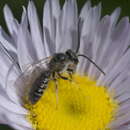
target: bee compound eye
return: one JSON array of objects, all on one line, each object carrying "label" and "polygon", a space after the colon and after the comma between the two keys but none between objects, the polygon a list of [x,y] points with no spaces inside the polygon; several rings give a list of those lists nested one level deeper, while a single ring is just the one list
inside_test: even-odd
[{"label": "bee compound eye", "polygon": [[61,61],[61,62],[65,61],[66,58],[64,54],[61,54],[57,55],[56,59],[57,57],[57,61]]}]

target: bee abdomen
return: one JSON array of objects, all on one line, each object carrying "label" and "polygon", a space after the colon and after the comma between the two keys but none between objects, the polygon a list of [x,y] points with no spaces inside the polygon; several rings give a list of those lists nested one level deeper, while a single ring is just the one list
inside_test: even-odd
[{"label": "bee abdomen", "polygon": [[47,87],[48,87],[49,77],[48,73],[46,74],[45,72],[43,76],[42,74],[34,83],[31,90],[29,95],[29,99],[32,104],[34,104],[40,99],[44,92]]},{"label": "bee abdomen", "polygon": [[34,104],[40,99],[48,85],[47,83],[46,84],[42,84],[41,86],[37,87],[37,89],[35,89],[35,90],[32,94],[31,92],[30,99],[31,103]]},{"label": "bee abdomen", "polygon": [[40,98],[44,92],[44,91],[47,87],[49,85],[46,84],[44,84],[38,88],[34,93],[34,100],[36,97],[37,100],[40,99]]}]

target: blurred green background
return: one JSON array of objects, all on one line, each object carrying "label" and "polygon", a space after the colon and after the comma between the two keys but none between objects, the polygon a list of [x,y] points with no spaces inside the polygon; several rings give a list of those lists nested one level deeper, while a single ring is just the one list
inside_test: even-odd
[{"label": "blurred green background", "polygon": [[[129,16],[130,18],[130,0],[91,0],[92,4],[92,5],[99,4],[97,3],[102,2],[102,16],[107,15],[105,14],[110,14],[115,8],[120,7],[121,7],[122,11],[121,13],[121,17],[120,18],[124,16]],[[28,0],[0,0],[0,26],[1,24],[3,28],[7,31],[7,30],[3,16],[3,6],[6,4],[8,4],[12,10],[14,14],[15,17],[20,20],[21,15],[22,11],[22,7],[23,5],[27,6]],[[45,0],[34,0],[34,1],[36,5],[38,10],[39,18],[43,19],[42,18],[42,14],[43,6]],[[83,5],[87,0],[77,0],[79,9],[80,10]],[[0,125],[0,130],[14,130],[9,127],[5,125]],[[64,0],[60,0],[61,4],[65,3],[64,2]]]}]

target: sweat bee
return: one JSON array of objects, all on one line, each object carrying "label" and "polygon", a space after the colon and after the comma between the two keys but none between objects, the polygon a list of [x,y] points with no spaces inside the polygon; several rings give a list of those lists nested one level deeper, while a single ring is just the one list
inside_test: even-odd
[{"label": "sweat bee", "polygon": [[[37,102],[41,97],[48,86],[48,82],[51,80],[54,80],[55,82],[56,90],[58,89],[57,82],[57,78],[60,78],[64,80],[72,80],[72,76],[75,71],[76,68],[79,61],[78,57],[81,56],[87,59],[92,63],[104,74],[105,74],[93,61],[86,56],[84,55],[78,54],[74,52],[70,49],[69,49],[64,53],[56,53],[52,56],[37,62],[38,63],[33,64],[27,68],[21,77],[25,78],[23,79],[25,80],[21,82],[23,82],[27,85],[24,86],[28,87],[27,96],[30,103],[33,104],[37,103]],[[67,72],[69,76],[68,77],[62,76],[63,72]],[[20,77],[19,79],[21,79]]]},{"label": "sweat bee", "polygon": [[[72,80],[72,76],[75,71],[77,66],[79,62],[79,57],[83,57],[90,61],[99,71],[105,75],[105,74],[101,68],[93,61],[88,57],[87,56],[82,54],[78,54],[78,53],[80,46],[80,42],[79,40],[78,45],[76,51],[74,51],[70,49],[66,50],[66,52],[62,53],[55,53],[55,54],[51,56],[41,60],[33,64],[29,65],[25,71],[16,83],[20,84],[20,82],[22,82],[21,84],[24,84],[22,88],[24,89],[22,90],[26,90],[28,91],[24,93],[27,93],[28,101],[32,104],[34,104],[38,102],[41,97],[48,86],[48,82],[51,80],[53,80],[55,81],[56,91],[57,89],[57,78],[60,78],[64,80]],[[62,74],[64,73],[62,72],[67,72],[69,76],[68,77],[64,77]]]},{"label": "sweat bee", "polygon": [[70,50],[68,50],[64,53],[57,53],[52,56],[50,61],[49,62],[48,64],[47,62],[47,68],[43,71],[42,71],[40,75],[34,82],[31,89],[30,88],[29,99],[32,104],[35,104],[40,98],[44,92],[44,91],[47,87],[50,80],[54,80],[56,84],[56,91],[57,89],[57,77],[60,78],[65,79],[63,80],[67,80],[70,78],[62,76],[62,73],[65,71],[67,71],[70,77],[71,80],[72,74],[73,73],[75,68],[78,63],[79,62],[77,56]]}]

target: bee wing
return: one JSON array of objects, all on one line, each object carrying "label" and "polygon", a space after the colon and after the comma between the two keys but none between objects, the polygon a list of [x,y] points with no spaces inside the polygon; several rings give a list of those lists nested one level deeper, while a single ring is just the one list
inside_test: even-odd
[{"label": "bee wing", "polygon": [[29,92],[32,86],[35,81],[41,74],[42,73],[46,70],[48,69],[47,66],[47,65],[50,61],[52,57],[48,57],[46,58],[41,60],[35,63],[27,65],[26,69],[25,70],[19,77],[15,83],[17,90],[16,90],[18,94],[22,100],[21,101],[22,104],[24,102],[22,101],[27,102],[28,102],[28,98]]},{"label": "bee wing", "polygon": [[48,56],[50,57],[47,57],[38,61],[34,62],[35,63],[25,65],[24,73],[25,72],[31,70],[31,69],[39,66],[41,68],[46,68],[48,63],[49,63],[52,58],[52,56]]}]

